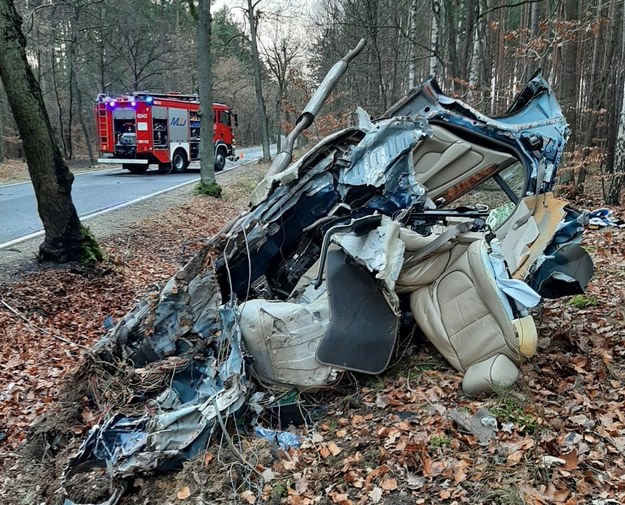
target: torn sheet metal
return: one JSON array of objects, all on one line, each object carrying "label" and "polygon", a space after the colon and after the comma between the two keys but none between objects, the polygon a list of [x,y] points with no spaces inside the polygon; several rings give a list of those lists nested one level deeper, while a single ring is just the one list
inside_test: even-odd
[{"label": "torn sheet metal", "polygon": [[545,298],[556,298],[584,293],[588,284],[594,273],[594,268],[590,254],[579,245],[574,243],[567,243],[558,248],[548,256],[544,256],[544,260],[529,277],[527,282]]},{"label": "torn sheet metal", "polygon": [[557,169],[560,162],[569,131],[568,125],[554,94],[539,70],[532,77],[517,96],[504,116],[496,118],[490,118],[463,102],[445,95],[433,77],[426,79],[421,85],[391,107],[382,117],[389,118],[396,116],[412,116],[417,115],[427,118],[430,124],[446,125],[453,131],[470,133],[477,138],[482,138],[485,144],[513,151],[528,169],[528,192],[535,194],[551,191],[556,181]]},{"label": "torn sheet metal", "polygon": [[64,479],[94,467],[106,467],[112,478],[123,478],[159,468],[163,469],[180,467],[183,462],[204,450],[218,422],[217,417],[225,418],[243,406],[250,387],[246,376],[241,345],[241,338],[236,307],[229,304],[219,309],[220,333],[212,343],[213,347],[206,352],[210,356],[221,356],[220,364],[211,359],[204,363],[193,361],[189,364],[193,372],[186,368],[172,375],[171,385],[158,396],[147,403],[148,410],[154,412],[140,416],[113,415],[102,426],[94,426],[77,454],[69,460]]},{"label": "torn sheet metal", "polygon": [[340,246],[346,254],[364,267],[383,283],[385,295],[394,311],[399,315],[399,300],[395,291],[395,284],[402,269],[405,246],[399,236],[401,225],[389,218],[384,217],[380,226],[365,235],[358,235],[354,233],[340,234],[332,236],[332,242]]},{"label": "torn sheet metal", "polygon": [[[373,120],[360,109],[356,125],[330,135],[289,167],[290,154],[285,152],[251,196],[251,210],[230,223],[153,297],[140,302],[90,352],[98,363],[130,362],[138,368],[182,357],[187,365],[176,370],[168,384],[144,397],[148,413],[134,416],[117,412],[93,430],[67,469],[67,475],[98,465],[107,467],[112,476],[123,478],[141,472],[172,467],[204,448],[219,420],[242,408],[254,384],[248,378],[248,363],[258,386],[319,387],[333,383],[344,369],[374,374],[384,372],[393,354],[401,321],[417,324],[451,365],[465,373],[464,390],[477,393],[516,381],[519,363],[535,351],[536,327],[524,310],[538,301],[537,295],[562,296],[584,288],[592,274],[592,261],[578,244],[587,218],[551,195],[569,128],[549,85],[536,73],[503,118],[489,118],[461,101],[446,96],[431,78],[391,108],[381,119]],[[302,117],[308,118],[321,105],[316,101]]]},{"label": "torn sheet metal", "polygon": [[362,140],[351,152],[351,158],[349,168],[341,172],[339,180],[341,184],[352,186],[368,185],[378,187],[386,183],[387,168],[395,163],[399,157],[412,150],[420,140],[431,134],[430,128],[421,119],[399,118],[394,118],[379,122],[367,132]]}]

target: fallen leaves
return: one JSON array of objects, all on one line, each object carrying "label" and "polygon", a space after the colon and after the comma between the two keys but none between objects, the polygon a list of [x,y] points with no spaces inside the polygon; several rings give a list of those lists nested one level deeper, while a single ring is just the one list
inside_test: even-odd
[{"label": "fallen leaves", "polygon": [[579,460],[577,450],[574,450],[566,454],[561,455],[561,457],[565,462],[561,468],[564,470],[569,471],[577,469],[579,464]]},{"label": "fallen leaves", "polygon": [[[148,291],[153,291],[155,284],[166,281],[198,249],[202,238],[212,235],[240,210],[236,204],[222,201],[217,209],[206,205],[206,200],[197,198],[190,204],[168,211],[166,220],[157,215],[131,227],[125,233],[100,241],[109,259],[92,269],[76,265],[49,268],[44,267],[0,283],[0,331],[2,335],[0,378],[0,473],[6,474],[8,462],[2,455],[16,450],[34,422],[51,408],[56,408],[68,373],[76,369],[81,362],[83,353],[105,333],[104,320],[118,321]],[[68,427],[72,435],[81,436],[103,413],[90,410],[83,405],[77,418],[82,422]],[[63,392],[71,396],[74,391]]]},{"label": "fallen leaves", "polygon": [[[497,415],[501,427],[493,440],[484,442],[454,426],[447,413],[459,408],[471,413],[495,407],[505,399],[500,396],[466,399],[458,389],[463,376],[444,363],[433,348],[420,344],[407,346],[397,353],[402,356],[381,379],[377,378],[350,385],[355,407],[347,404],[343,390],[321,397],[327,412],[320,421],[299,429],[304,441],[301,448],[279,453],[274,461],[258,468],[264,487],[236,490],[236,499],[243,504],[266,503],[278,488],[280,504],[311,505],[321,500],[342,505],[392,502],[394,494],[407,493],[412,503],[494,503],[493,497],[505,492],[529,504],[582,504],[597,500],[625,502],[625,322],[624,231],[613,231],[611,238],[597,230],[586,237],[587,246],[592,248],[598,272],[588,291],[600,304],[579,311],[565,299],[546,301],[540,317],[541,352],[522,366],[522,391],[514,401],[515,409]],[[117,321],[153,281],[163,281],[179,267],[175,260],[184,242],[186,256],[198,245],[190,237],[211,235],[234,207],[222,203],[208,211],[193,204],[169,215],[174,231],[167,231],[169,224],[152,222],[138,227],[124,237],[115,237],[104,243],[113,260],[109,270],[94,276],[82,271],[39,271],[3,290],[3,299],[27,318],[31,324],[0,307],[0,325],[5,333],[1,352],[0,427],[0,451],[12,451],[24,437],[31,423],[56,403],[63,379],[80,361],[81,351],[37,330],[37,326],[88,347],[103,333],[102,321],[109,315]],[[83,406],[70,432],[77,436],[102,417],[102,413]],[[225,472],[219,455],[211,451],[201,455],[200,470],[207,473]],[[179,483],[169,493],[180,501],[195,499],[199,488]]]},{"label": "fallen leaves", "polygon": [[381,482],[380,486],[383,490],[388,491],[393,491],[397,489],[398,487],[398,483],[396,479],[391,478],[387,478]]},{"label": "fallen leaves", "polygon": [[249,490],[245,490],[239,495],[242,500],[251,505],[252,505],[256,502],[256,498],[252,491]]},{"label": "fallen leaves", "polygon": [[334,442],[330,442],[330,443],[322,445],[319,449],[319,454],[324,458],[328,458],[331,456],[336,456],[341,453],[341,449]]}]

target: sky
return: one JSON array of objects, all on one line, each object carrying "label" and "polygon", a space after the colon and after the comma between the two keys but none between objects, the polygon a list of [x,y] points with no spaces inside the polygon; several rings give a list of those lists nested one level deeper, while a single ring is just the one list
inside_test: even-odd
[{"label": "sky", "polygon": [[[275,10],[283,5],[285,14],[292,13],[301,20],[302,16],[302,12],[306,12],[315,4],[315,0],[261,0],[257,8],[269,10]],[[225,6],[232,9],[231,12],[234,18],[240,21],[243,19],[243,11],[239,8],[247,4],[247,0],[212,0],[211,5],[211,10],[216,11]],[[259,0],[253,0],[256,2]]]},{"label": "sky", "polygon": [[[304,42],[309,34],[309,27],[307,23],[309,18],[305,13],[315,6],[316,0],[259,0],[253,0],[258,4],[258,8],[270,12],[282,11],[281,21],[277,24],[269,18],[265,18],[260,24],[259,31],[259,38],[264,45],[269,45],[270,41],[280,34],[288,33],[300,40]],[[232,19],[245,24],[244,12],[241,7],[247,4],[247,0],[212,0],[211,9],[213,12],[219,10],[225,6],[231,9],[230,11]]]}]

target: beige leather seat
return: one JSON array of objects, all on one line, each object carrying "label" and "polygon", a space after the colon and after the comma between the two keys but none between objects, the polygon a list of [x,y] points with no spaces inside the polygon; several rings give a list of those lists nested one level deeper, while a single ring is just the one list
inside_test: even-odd
[{"label": "beige leather seat", "polygon": [[[475,241],[451,263],[435,281],[414,291],[409,298],[414,317],[425,335],[456,369],[465,373],[463,388],[467,393],[476,394],[498,386],[507,387],[514,383],[519,375],[516,366],[521,360],[520,340],[515,327],[514,317],[510,304],[504,294],[497,288],[484,241]],[[530,318],[523,330],[532,339],[531,330],[533,323]],[[530,351],[524,352],[532,354],[534,349],[529,345]]]}]

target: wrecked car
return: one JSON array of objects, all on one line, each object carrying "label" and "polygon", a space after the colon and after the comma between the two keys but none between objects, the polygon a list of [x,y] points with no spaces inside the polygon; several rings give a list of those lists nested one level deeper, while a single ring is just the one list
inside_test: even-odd
[{"label": "wrecked car", "polygon": [[100,362],[130,361],[137,368],[183,359],[166,385],[146,399],[149,413],[137,416],[116,415],[93,429],[77,455],[69,462],[67,476],[93,466],[106,466],[113,476],[124,478],[142,471],[171,466],[199,452],[224,419],[245,405],[260,406],[254,393],[259,387],[313,389],[334,384],[345,370],[380,375],[389,365],[401,327],[415,325],[453,367],[464,374],[462,388],[471,395],[511,385],[518,379],[520,363],[536,352],[537,331],[529,310],[542,299],[582,293],[593,273],[592,260],[579,244],[587,216],[552,194],[569,128],[553,93],[539,72],[534,75],[501,118],[489,118],[468,105],[443,93],[432,76],[374,121],[360,108],[355,115],[355,124],[322,140],[293,164],[290,151],[298,134],[310,125],[336,81],[359,50],[360,45],[333,68],[301,116],[268,173],[252,195],[250,211],[230,223],[164,287],[156,301],[144,300],[112,328],[91,352]]}]

